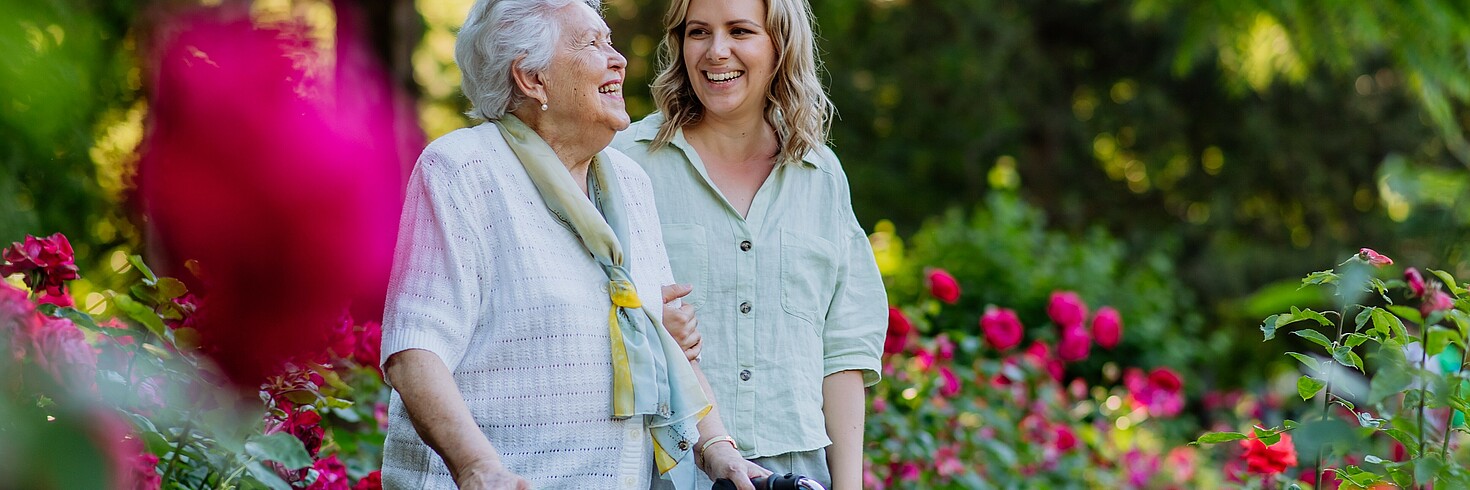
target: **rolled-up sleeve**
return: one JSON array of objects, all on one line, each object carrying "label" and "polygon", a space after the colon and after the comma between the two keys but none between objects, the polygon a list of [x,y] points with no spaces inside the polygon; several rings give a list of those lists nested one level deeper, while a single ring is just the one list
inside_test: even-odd
[{"label": "rolled-up sleeve", "polygon": [[823,338],[825,355],[824,362],[824,376],[847,370],[857,370],[862,372],[865,386],[871,386],[881,379],[881,350],[886,328],[886,295],[871,246],[862,230],[854,221],[852,233],[842,245],[846,260],[841,266],[831,306],[828,311]]},{"label": "rolled-up sleeve", "polygon": [[452,176],[444,175],[445,168],[438,166],[440,158],[427,151],[420,158],[410,178],[396,246],[383,323],[381,363],[397,352],[412,349],[422,349],[435,353],[452,372],[460,361],[479,322],[481,257],[477,250],[477,240],[462,223],[467,212],[454,193]]}]

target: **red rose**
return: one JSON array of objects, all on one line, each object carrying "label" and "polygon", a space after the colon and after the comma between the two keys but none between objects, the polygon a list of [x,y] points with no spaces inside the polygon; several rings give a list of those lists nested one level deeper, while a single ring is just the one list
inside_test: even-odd
[{"label": "red rose", "polygon": [[354,358],[359,365],[371,367],[380,371],[381,345],[382,329],[380,323],[375,321],[364,322],[356,336],[356,346],[354,352]]},{"label": "red rose", "polygon": [[1056,324],[1064,329],[1070,327],[1083,325],[1087,316],[1087,306],[1075,292],[1065,291],[1052,292],[1047,309],[1047,313]]},{"label": "red rose", "polygon": [[943,269],[934,268],[928,271],[926,278],[926,283],[930,293],[936,298],[948,304],[952,304],[956,303],[961,293],[961,291],[956,279],[949,273]]},{"label": "red rose", "polygon": [[1117,345],[1121,337],[1122,322],[1119,312],[1111,307],[1102,307],[1097,312],[1092,321],[1092,335],[1100,347],[1111,350]]},{"label": "red rose", "polygon": [[1075,362],[1087,358],[1090,352],[1091,340],[1086,330],[1078,324],[1064,329],[1058,344],[1058,358],[1065,362]]},{"label": "red rose", "polygon": [[1369,248],[1361,248],[1357,256],[1362,260],[1376,267],[1381,267],[1392,264],[1394,263],[1392,259],[1377,252]]},{"label": "red rose", "polygon": [[1011,309],[992,307],[987,308],[980,320],[980,326],[985,339],[990,346],[1000,351],[1004,351],[1019,345],[1023,336],[1023,327],[1016,313]]},{"label": "red rose", "polygon": [[326,430],[320,425],[321,417],[316,411],[303,409],[287,408],[287,417],[283,420],[278,420],[272,428],[268,428],[267,433],[286,432],[298,438],[302,442],[306,452],[314,458],[320,450]]},{"label": "red rose", "polygon": [[906,347],[909,333],[912,331],[912,325],[903,313],[896,307],[890,305],[889,312],[889,320],[887,333],[884,345],[884,354],[895,354],[903,352]]},{"label": "red rose", "polygon": [[1173,393],[1177,393],[1182,389],[1182,383],[1181,378],[1174,372],[1167,368],[1161,367],[1155,369],[1149,373],[1148,379],[1150,384],[1159,389]]},{"label": "red rose", "polygon": [[57,233],[42,239],[27,234],[23,242],[15,242],[1,253],[6,264],[0,266],[0,277],[18,273],[25,274],[25,283],[34,291],[43,291],[52,296],[64,296],[65,282],[79,278],[78,269],[74,263],[74,252],[68,240],[62,233]]},{"label": "red rose", "polygon": [[1412,292],[1414,297],[1423,296],[1426,292],[1426,283],[1420,272],[1415,268],[1411,267],[1405,270],[1405,279]]},{"label": "red rose", "polygon": [[1245,451],[1244,455],[1249,472],[1261,475],[1272,475],[1282,473],[1288,468],[1297,465],[1297,455],[1289,433],[1280,433],[1281,439],[1276,443],[1268,446],[1257,438],[1253,431],[1246,440],[1240,442]]},{"label": "red rose", "polygon": [[1054,380],[1059,381],[1062,379],[1064,368],[1062,361],[1052,358],[1049,345],[1042,341],[1036,341],[1027,348],[1026,354],[1028,358],[1034,366],[1044,369]]},{"label": "red rose", "polygon": [[352,490],[382,490],[381,475],[381,470],[375,470],[358,481],[357,484],[352,487]]}]

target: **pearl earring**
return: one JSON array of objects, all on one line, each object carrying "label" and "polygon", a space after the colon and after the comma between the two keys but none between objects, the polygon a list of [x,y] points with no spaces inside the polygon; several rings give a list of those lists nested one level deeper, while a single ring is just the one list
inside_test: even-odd
[{"label": "pearl earring", "polygon": [[547,103],[543,102],[540,107],[541,110],[543,111],[547,111],[549,107],[548,107]]}]

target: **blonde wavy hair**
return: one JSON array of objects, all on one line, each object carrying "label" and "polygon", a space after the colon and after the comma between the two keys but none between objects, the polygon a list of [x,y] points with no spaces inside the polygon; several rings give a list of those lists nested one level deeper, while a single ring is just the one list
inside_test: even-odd
[{"label": "blonde wavy hair", "polygon": [[[807,0],[765,0],[767,13],[765,27],[772,39],[777,56],[774,74],[765,109],[765,119],[776,131],[780,150],[776,159],[777,164],[798,163],[807,153],[826,145],[834,108],[821,83],[818,73],[820,62],[816,53],[813,15]],[[665,117],[650,147],[652,152],[670,143],[677,129],[700,122],[704,108],[692,90],[683,56],[685,26],[690,0],[673,0],[664,20],[665,34],[659,49],[660,71],[650,87],[657,108]]]}]

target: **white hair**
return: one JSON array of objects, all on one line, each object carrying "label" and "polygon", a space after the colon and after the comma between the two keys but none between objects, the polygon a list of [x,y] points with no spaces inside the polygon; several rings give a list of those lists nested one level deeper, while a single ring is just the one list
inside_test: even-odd
[{"label": "white hair", "polygon": [[477,0],[457,36],[455,52],[456,61],[462,73],[462,91],[471,102],[472,108],[466,113],[469,117],[492,121],[515,109],[528,98],[516,85],[512,75],[512,64],[520,57],[520,67],[532,74],[540,73],[549,67],[554,49],[560,34],[555,12],[576,2],[584,3],[597,12],[601,11],[601,0]]}]

